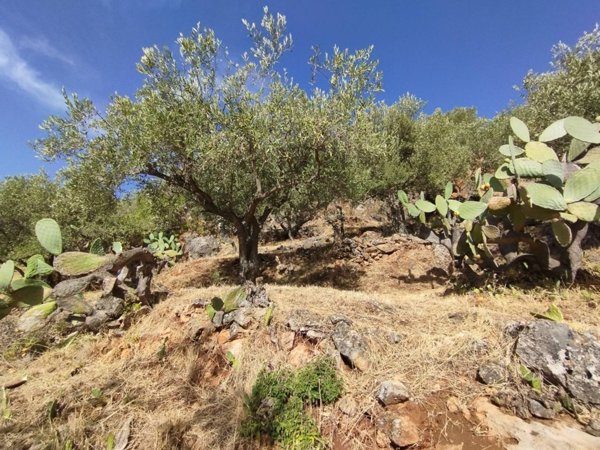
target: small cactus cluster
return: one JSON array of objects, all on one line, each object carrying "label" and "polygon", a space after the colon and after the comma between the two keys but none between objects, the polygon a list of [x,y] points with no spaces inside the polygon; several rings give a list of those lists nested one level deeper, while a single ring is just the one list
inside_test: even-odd
[{"label": "small cactus cluster", "polygon": [[156,234],[150,233],[148,237],[144,239],[144,242],[152,253],[159,258],[170,262],[174,262],[178,256],[183,255],[183,250],[181,245],[177,240],[175,235],[170,235],[168,238],[162,231]]},{"label": "small cactus cluster", "polygon": [[[588,222],[600,222],[600,123],[592,123],[580,117],[570,117],[554,122],[540,134],[537,141],[532,140],[527,125],[513,116],[509,122],[515,137],[524,143],[524,148],[517,146],[514,137],[509,137],[508,144],[502,145],[498,151],[507,158],[493,174],[482,174],[479,169],[475,174],[476,193],[473,200],[460,201],[452,198],[452,184],[448,184],[443,195],[438,195],[433,203],[425,200],[423,194],[412,204],[403,190],[397,195],[411,217],[418,217],[422,224],[427,223],[439,231],[440,240],[452,243],[448,247],[460,262],[466,257],[482,266],[494,269],[504,268],[509,264],[534,261],[544,270],[560,276],[568,275],[573,280],[581,263],[581,242],[588,229]],[[550,245],[532,234],[533,228],[548,223],[558,247],[558,258],[553,257]],[[547,143],[571,136],[570,148],[560,157]],[[500,265],[490,249],[489,244],[496,244],[506,263]],[[437,212],[442,220],[427,220],[426,214]]]}]

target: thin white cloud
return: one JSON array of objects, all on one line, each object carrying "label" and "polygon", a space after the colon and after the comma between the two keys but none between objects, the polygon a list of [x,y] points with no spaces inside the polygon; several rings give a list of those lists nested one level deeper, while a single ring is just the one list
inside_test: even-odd
[{"label": "thin white cloud", "polygon": [[48,57],[62,62],[75,67],[75,62],[67,55],[57,49],[50,44],[46,38],[34,38],[26,37],[18,42],[19,48],[20,48],[34,51]]},{"label": "thin white cloud", "polygon": [[64,100],[59,88],[44,80],[21,56],[9,36],[0,28],[0,77],[15,85],[22,90],[41,103],[55,109],[62,109],[64,106]]}]

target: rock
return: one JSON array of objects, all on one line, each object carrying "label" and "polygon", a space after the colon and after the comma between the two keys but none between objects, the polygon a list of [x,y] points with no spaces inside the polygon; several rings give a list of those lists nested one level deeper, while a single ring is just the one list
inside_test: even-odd
[{"label": "rock", "polygon": [[195,317],[187,323],[187,335],[191,340],[196,341],[196,340],[201,341],[215,330],[215,325],[207,318],[201,318]]},{"label": "rock", "polygon": [[292,349],[288,355],[287,360],[289,364],[295,367],[300,367],[305,365],[313,358],[314,352],[312,348],[304,342],[300,342]]},{"label": "rock", "polygon": [[217,335],[217,341],[219,345],[223,345],[224,344],[230,340],[230,333],[228,329],[222,329]]},{"label": "rock", "polygon": [[103,294],[104,296],[112,294],[114,289],[117,282],[117,277],[115,276],[107,276],[102,280]]},{"label": "rock", "polygon": [[485,340],[477,339],[471,343],[471,347],[474,352],[477,353],[483,353],[489,350],[489,345]]},{"label": "rock", "polygon": [[72,297],[62,297],[57,299],[56,302],[57,306],[64,310],[75,314],[79,314],[87,316],[94,314],[94,308],[87,302],[81,298],[74,296]]},{"label": "rock", "polygon": [[52,295],[53,298],[59,300],[57,299],[72,297],[85,291],[89,287],[92,282],[93,278],[90,276],[85,276],[85,277],[69,279],[60,282],[53,288]]},{"label": "rock", "polygon": [[392,428],[389,437],[393,444],[401,448],[411,446],[416,444],[421,440],[418,428],[410,417],[405,416],[400,418],[394,419],[392,422]]},{"label": "rock", "polygon": [[535,417],[545,419],[553,419],[555,415],[555,410],[548,408],[540,402],[534,399],[529,399],[528,404],[528,408],[530,413]]},{"label": "rock", "polygon": [[346,322],[338,322],[335,327],[332,337],[335,346],[342,356],[343,359],[350,365],[362,371],[367,370],[369,366],[368,351],[368,344],[366,340],[363,336],[353,329]]},{"label": "rock", "polygon": [[248,338],[243,338],[245,339],[240,339],[232,341],[227,342],[221,346],[222,350],[226,356],[229,352],[234,358],[238,359],[244,354],[245,350],[245,344]]},{"label": "rock", "polygon": [[247,292],[247,300],[253,305],[262,308],[266,308],[272,305],[272,303],[269,297],[265,288],[250,282],[248,282],[246,286]]},{"label": "rock", "polygon": [[278,336],[277,342],[280,348],[285,351],[290,351],[292,350],[294,346],[295,336],[295,332],[291,331],[285,331],[281,333],[280,332],[279,338]]},{"label": "rock", "polygon": [[[213,315],[212,323],[217,327],[219,327],[223,325],[223,322],[225,314],[223,311],[216,311],[214,317]],[[232,321],[233,320],[233,316],[231,316]]]},{"label": "rock", "polygon": [[385,254],[391,254],[398,250],[398,248],[396,245],[389,243],[383,243],[375,246],[381,252]]},{"label": "rock", "polygon": [[505,368],[495,363],[487,363],[480,366],[477,373],[477,379],[484,384],[488,385],[497,384],[506,380],[507,372]]},{"label": "rock", "polygon": [[239,325],[243,328],[247,328],[253,320],[252,312],[251,308],[245,307],[247,308],[240,308],[233,312],[233,321]]},{"label": "rock", "polygon": [[410,400],[410,393],[404,384],[395,380],[386,380],[380,384],[377,390],[376,397],[384,406],[387,406],[404,402]]},{"label": "rock", "polygon": [[103,325],[111,320],[107,312],[102,310],[98,310],[91,316],[86,317],[85,322],[86,327],[91,331],[98,331]]},{"label": "rock", "polygon": [[399,334],[395,332],[391,332],[387,333],[387,341],[392,344],[397,344],[401,342],[403,338],[402,335]]},{"label": "rock", "polygon": [[600,404],[600,344],[593,336],[578,333],[572,330],[567,324],[546,320],[534,320],[520,333],[516,346],[515,352],[525,366],[534,371],[542,373],[545,379],[554,384],[562,387],[576,399],[596,405]]},{"label": "rock", "polygon": [[448,412],[452,413],[456,413],[457,412],[461,409],[461,405],[459,400],[455,397],[449,397],[446,403],[446,406],[448,410]]},{"label": "rock", "polygon": [[503,333],[507,336],[514,338],[516,338],[519,334],[525,327],[527,323],[520,321],[509,321],[505,326],[503,330]]},{"label": "rock", "polygon": [[527,422],[512,415],[506,414],[491,404],[484,398],[479,398],[473,404],[480,426],[488,430],[489,436],[498,437],[507,443],[506,448],[513,450],[543,449],[552,450],[597,450],[600,446],[600,440],[580,430],[562,422],[558,421],[549,425],[535,421]]},{"label": "rock", "polygon": [[352,396],[347,395],[338,401],[337,405],[341,412],[346,415],[351,417],[355,416],[358,410],[358,406],[356,401]]},{"label": "rock", "polygon": [[340,322],[344,322],[348,324],[348,325],[352,325],[353,321],[346,316],[342,314],[333,314],[328,317],[329,321],[334,325],[335,325]]},{"label": "rock", "polygon": [[18,321],[17,329],[27,333],[39,330],[45,326],[51,313],[53,313],[57,307],[56,302],[52,301],[51,302],[43,303],[30,308],[22,314]]},{"label": "rock", "polygon": [[120,298],[108,295],[110,296],[103,296],[97,301],[95,306],[96,310],[105,312],[108,317],[112,319],[119,317],[123,313],[124,309],[124,300]]},{"label": "rock", "polygon": [[600,419],[591,419],[587,426],[586,425],[585,431],[593,436],[600,437]]},{"label": "rock", "polygon": [[185,244],[184,252],[188,255],[190,259],[197,259],[213,255],[218,252],[220,246],[218,240],[213,236],[199,236],[201,237],[190,238]]},{"label": "rock", "polygon": [[292,311],[289,316],[287,322],[288,327],[293,331],[306,335],[308,331],[312,331],[320,333],[326,333],[330,329],[321,317],[307,310],[300,309]]}]

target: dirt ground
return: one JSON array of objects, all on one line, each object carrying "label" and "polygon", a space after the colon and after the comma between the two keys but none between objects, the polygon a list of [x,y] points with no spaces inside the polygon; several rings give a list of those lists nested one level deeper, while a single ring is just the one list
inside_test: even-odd
[{"label": "dirt ground", "polygon": [[[294,309],[306,309],[323,317],[342,312],[369,341],[370,367],[363,372],[338,364],[344,383],[344,398],[351,398],[355,406],[351,414],[341,410],[340,403],[314,408],[311,412],[332,449],[371,449],[381,447],[376,420],[386,412],[373,395],[380,381],[398,378],[410,389],[411,400],[390,412],[410,415],[419,428],[420,442],[412,448],[456,450],[509,448],[515,442],[494,432],[482,421],[476,404],[497,389],[476,382],[476,369],[485,361],[503,362],[516,371],[511,359],[512,341],[502,332],[508,321],[526,321],[553,303],[559,306],[572,328],[592,333],[600,339],[599,295],[597,287],[553,285],[534,289],[493,285],[464,292],[452,291],[449,279],[426,273],[432,251],[424,245],[405,246],[364,266],[336,256],[326,235],[317,246],[305,246],[306,239],[273,243],[262,248],[266,269],[262,280],[275,307],[270,329],[260,326],[243,332],[236,345],[237,363],[233,368],[217,335],[201,346],[189,339],[190,324],[205,317],[204,310],[193,305],[233,289],[237,271],[233,246],[214,257],[180,263],[162,273],[156,281],[171,290],[171,295],[146,315],[136,317],[131,328],[92,335],[80,335],[38,355],[8,358],[5,354],[0,361],[0,385],[27,376],[27,382],[7,392],[10,415],[0,421],[1,449],[91,449],[106,448],[109,435],[129,430],[128,449],[204,449],[269,448],[271,444],[241,439],[238,429],[244,414],[243,402],[261,368],[299,366],[325,350],[325,343],[297,341],[291,351],[278,347],[272,336],[285,331],[287,318]],[[559,420],[572,426],[579,426],[566,414]]]}]

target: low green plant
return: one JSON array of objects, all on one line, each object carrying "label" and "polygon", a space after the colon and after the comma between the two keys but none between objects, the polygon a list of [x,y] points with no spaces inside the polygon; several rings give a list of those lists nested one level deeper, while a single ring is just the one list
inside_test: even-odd
[{"label": "low green plant", "polygon": [[315,422],[304,410],[307,405],[327,404],[336,401],[342,394],[343,388],[342,381],[337,374],[334,362],[329,358],[319,358],[295,372],[287,369],[260,372],[250,394],[245,399],[246,418],[242,425],[242,434],[247,437],[257,437],[261,435],[267,435],[282,447],[292,449],[318,449],[327,447]]},{"label": "low green plant", "polygon": [[541,393],[542,391],[542,379],[537,375],[530,370],[524,365],[520,365],[519,370],[521,376],[523,380],[527,382],[536,392]]}]

